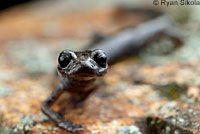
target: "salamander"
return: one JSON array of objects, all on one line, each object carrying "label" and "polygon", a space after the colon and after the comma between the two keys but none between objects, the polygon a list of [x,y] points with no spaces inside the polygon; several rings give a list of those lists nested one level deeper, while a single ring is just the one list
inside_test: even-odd
[{"label": "salamander", "polygon": [[51,94],[43,103],[41,108],[42,112],[50,118],[59,127],[67,130],[71,132],[83,131],[85,129],[80,125],[76,124],[66,119],[57,112],[56,112],[50,108],[54,103],[61,95],[65,90],[71,94],[71,103],[77,105],[81,103],[97,88],[95,83],[97,78],[105,75],[108,69],[108,64],[112,64],[117,60],[125,55],[132,53],[139,50],[144,47],[145,42],[154,37],[158,35],[164,34],[170,37],[174,40],[175,46],[180,46],[182,42],[181,37],[179,31],[175,28],[171,26],[169,20],[166,16],[162,16],[150,21],[141,24],[134,28],[130,28],[120,32],[108,38],[99,40],[84,50],[80,51],[74,52],[70,50],[65,50],[60,53],[58,57],[58,63],[57,70],[62,79],[59,85],[54,90]]}]

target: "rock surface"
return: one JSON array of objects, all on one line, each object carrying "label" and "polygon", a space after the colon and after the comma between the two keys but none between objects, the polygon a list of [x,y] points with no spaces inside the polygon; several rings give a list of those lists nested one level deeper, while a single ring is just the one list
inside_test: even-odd
[{"label": "rock surface", "polygon": [[[133,26],[145,20],[145,16],[134,14],[125,16],[124,21],[117,21],[116,15],[113,8],[107,6],[103,7],[78,9],[74,7],[71,10],[63,8],[67,5],[63,0],[57,3],[52,2],[48,3],[30,3],[30,4],[8,9],[2,12],[0,16],[0,49],[0,68],[1,72],[0,77],[0,112],[1,116],[0,121],[0,133],[11,134],[69,134],[64,130],[59,128],[45,116],[40,111],[41,104],[46,99],[53,89],[53,86],[58,83],[59,79],[54,76],[57,54],[64,49],[79,49],[88,43],[94,31],[99,31],[108,34],[112,34],[130,25],[128,22],[131,21]],[[102,84],[86,101],[82,107],[76,109],[66,108],[65,112],[65,117],[76,123],[81,124],[87,128],[85,134],[150,134],[200,134],[200,94],[199,69],[200,63],[198,58],[188,58],[187,63],[182,57],[193,56],[199,57],[199,54],[194,54],[194,49],[190,49],[186,56],[184,54],[190,43],[195,46],[200,39],[192,36],[187,36],[190,42],[186,43],[184,47],[174,53],[167,55],[153,55],[149,56],[150,52],[144,51],[148,58],[144,58],[144,53],[138,58],[133,57],[117,63],[110,67],[108,74],[100,80]],[[68,98],[67,93],[61,97],[59,101],[53,108],[57,110],[67,106]],[[193,23],[189,22],[185,27],[191,28],[188,34],[194,35],[197,31]]]}]

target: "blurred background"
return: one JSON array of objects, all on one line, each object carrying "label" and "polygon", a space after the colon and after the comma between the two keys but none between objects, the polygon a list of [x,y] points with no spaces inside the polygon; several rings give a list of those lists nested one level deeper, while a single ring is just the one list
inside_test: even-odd
[{"label": "blurred background", "polygon": [[[15,133],[19,134],[32,133],[36,134],[43,133],[68,133],[63,130],[59,129],[40,112],[40,106],[50,93],[58,82],[59,79],[55,77],[55,71],[57,64],[57,56],[63,49],[80,50],[89,45],[92,40],[95,33],[101,33],[107,37],[111,36],[125,29],[136,26],[150,20],[153,14],[148,13],[150,10],[164,13],[170,16],[174,22],[173,25],[182,30],[184,44],[179,49],[175,49],[172,40],[167,37],[164,37],[150,43],[136,55],[111,66],[108,75],[103,79],[104,85],[102,88],[107,90],[99,91],[87,101],[85,107],[70,111],[66,115],[66,117],[80,124],[84,124],[88,129],[88,133],[115,133],[124,134],[132,129],[142,133],[160,133],[162,127],[157,127],[153,128],[153,132],[149,129],[148,122],[146,127],[140,123],[136,123],[136,118],[145,119],[149,119],[149,115],[162,115],[164,121],[166,119],[170,125],[170,121],[165,118],[161,106],[166,105],[171,108],[180,106],[182,110],[182,102],[186,105],[199,105],[199,101],[200,72],[199,68],[200,48],[200,14],[199,16],[200,6],[196,5],[171,5],[167,7],[166,5],[154,5],[152,0],[66,0],[9,0],[0,3],[0,112],[1,116],[0,125],[0,133],[5,134]],[[181,117],[182,120],[177,121],[178,125],[169,130],[170,134],[176,131],[182,132],[181,127],[189,130],[199,130],[198,121],[192,119],[193,115],[186,117]],[[120,12],[122,7],[134,8],[140,8],[148,11],[141,13],[133,10],[133,12]],[[190,118],[189,125],[197,121],[196,125],[187,127],[183,122]],[[168,113],[164,109],[164,113],[168,116],[176,116]],[[178,112],[177,115],[183,115]],[[150,123],[154,118],[152,117]]]}]

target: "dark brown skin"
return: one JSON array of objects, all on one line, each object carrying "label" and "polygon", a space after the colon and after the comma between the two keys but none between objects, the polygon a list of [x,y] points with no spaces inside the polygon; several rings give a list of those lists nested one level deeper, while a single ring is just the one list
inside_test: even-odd
[{"label": "dark brown skin", "polygon": [[114,62],[123,56],[134,52],[139,50],[144,47],[144,44],[150,39],[157,35],[164,34],[172,38],[176,46],[180,46],[182,43],[181,37],[177,29],[173,28],[170,24],[169,20],[165,17],[161,17],[138,26],[138,27],[129,29],[121,32],[109,38],[101,40],[97,39],[96,44],[86,49],[89,50],[78,52],[74,52],[69,50],[65,50],[61,52],[58,58],[58,62],[59,64],[57,68],[59,74],[63,79],[59,85],[46,100],[43,104],[41,108],[43,113],[45,114],[61,128],[63,128],[71,132],[75,132],[80,131],[85,129],[81,126],[69,121],[59,114],[50,108],[65,90],[70,93],[72,97],[72,103],[77,105],[83,102],[90,94],[92,92],[96,89],[96,83],[95,85],[96,78],[102,76],[106,74],[108,68],[107,57],[108,55],[108,60],[109,64]]},{"label": "dark brown skin", "polygon": [[69,50],[65,50],[61,52],[58,58],[59,65],[57,67],[58,72],[61,77],[63,77],[63,79],[59,85],[46,100],[42,105],[41,109],[44,114],[45,114],[52,120],[56,123],[56,125],[69,131],[74,132],[82,130],[84,130],[82,126],[69,121],[51,109],[50,108],[65,90],[66,91],[72,94],[73,98],[72,99],[74,104],[77,105],[85,100],[88,96],[95,89],[95,82],[96,78],[105,75],[107,71],[108,67],[107,61],[107,57],[104,51],[96,49],[96,50],[87,51],[79,52],[74,52]]},{"label": "dark brown skin", "polygon": [[122,57],[130,55],[137,53],[148,44],[148,42],[154,39],[158,39],[163,36],[167,36],[171,38],[173,41],[176,48],[181,46],[183,42],[182,41],[182,31],[172,26],[172,22],[171,22],[169,17],[163,15],[154,19],[141,24],[136,27],[127,29],[116,34],[108,38],[106,38],[100,41],[102,37],[102,35],[96,39],[95,40],[96,42],[88,48],[85,49],[99,49],[104,50],[108,57],[108,64],[112,64]]}]

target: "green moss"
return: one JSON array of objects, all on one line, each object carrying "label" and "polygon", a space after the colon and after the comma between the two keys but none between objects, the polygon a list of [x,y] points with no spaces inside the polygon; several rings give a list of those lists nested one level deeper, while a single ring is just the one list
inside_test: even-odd
[{"label": "green moss", "polygon": [[188,130],[186,130],[171,122],[167,121],[163,119],[160,119],[156,117],[147,117],[146,120],[147,126],[147,130],[149,133],[158,134],[192,134],[192,132]]},{"label": "green moss", "polygon": [[188,87],[186,86],[188,85],[183,84],[181,85],[174,82],[164,85],[156,85],[155,88],[160,94],[161,95],[173,100],[177,100],[178,99],[183,95],[185,95]]}]

